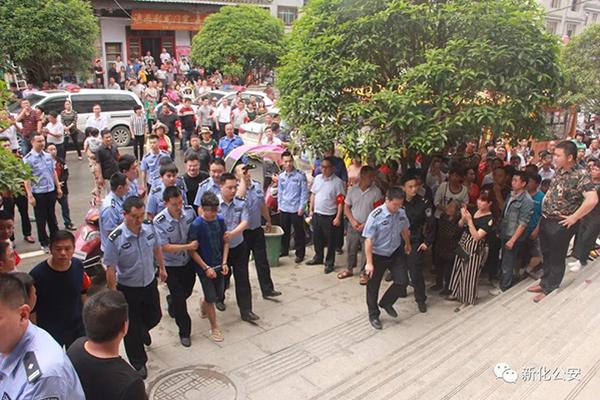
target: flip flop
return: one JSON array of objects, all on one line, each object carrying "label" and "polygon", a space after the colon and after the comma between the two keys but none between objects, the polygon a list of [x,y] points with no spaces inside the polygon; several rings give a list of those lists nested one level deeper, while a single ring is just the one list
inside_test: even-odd
[{"label": "flip flop", "polygon": [[224,339],[222,332],[218,329],[214,329],[216,330],[211,330],[210,333],[211,339],[216,342],[222,342]]}]

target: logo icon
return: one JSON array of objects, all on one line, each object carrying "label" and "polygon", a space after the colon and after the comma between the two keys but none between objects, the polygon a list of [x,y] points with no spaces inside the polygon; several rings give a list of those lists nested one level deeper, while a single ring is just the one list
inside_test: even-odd
[{"label": "logo icon", "polygon": [[500,362],[502,363],[497,363],[493,369],[493,372],[497,379],[503,379],[507,383],[516,383],[518,376],[517,372],[512,369],[506,362]]}]

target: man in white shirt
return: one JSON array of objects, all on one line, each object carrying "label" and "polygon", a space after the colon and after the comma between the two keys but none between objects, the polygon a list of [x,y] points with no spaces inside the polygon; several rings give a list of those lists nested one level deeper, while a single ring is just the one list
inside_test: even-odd
[{"label": "man in white shirt", "polygon": [[17,135],[17,128],[13,119],[10,119],[11,125],[6,128],[2,128],[0,125],[0,136],[8,139],[10,143],[10,149],[14,152],[18,151],[20,148]]},{"label": "man in white shirt", "polygon": [[228,103],[228,99],[223,99],[221,105],[218,106],[215,113],[215,121],[218,125],[219,135],[219,139],[225,135],[225,126],[231,122],[231,108]]},{"label": "man in white shirt", "polygon": [[58,119],[58,115],[55,111],[51,111],[48,115],[48,123],[45,127],[46,139],[47,144],[55,144],[57,150],[57,154],[60,159],[65,160],[66,152],[64,141],[64,127]]},{"label": "man in white shirt", "polygon": [[336,243],[336,235],[337,229],[342,223],[345,188],[345,184],[335,173],[334,160],[330,157],[325,157],[320,166],[322,173],[316,176],[313,182],[311,190],[310,207],[314,237],[313,237],[315,252],[314,258],[308,261],[306,265],[317,265],[323,263],[324,247],[327,246],[327,254],[325,258],[325,267],[324,272],[328,274],[334,271]]},{"label": "man in white shirt", "polygon": [[240,126],[246,122],[248,118],[248,114],[245,108],[245,104],[243,100],[241,100],[237,103],[238,107],[232,112],[232,121],[234,129],[234,134],[238,135]]},{"label": "man in white shirt", "polygon": [[551,179],[555,176],[555,170],[552,168],[553,156],[550,152],[543,152],[541,156],[542,158],[542,163],[541,167],[538,172],[542,179],[542,180]]},{"label": "man in white shirt", "polygon": [[161,64],[165,64],[171,60],[171,55],[167,52],[166,48],[163,48],[161,54],[160,52],[160,56]]},{"label": "man in white shirt", "polygon": [[599,159],[600,157],[600,143],[599,139],[593,139],[590,143],[590,145],[585,154],[586,159],[588,158],[592,158]]},{"label": "man in white shirt", "polygon": [[93,106],[93,115],[91,115],[87,118],[85,128],[91,127],[96,128],[101,133],[103,130],[108,128],[108,120],[106,116],[101,114],[101,105],[97,104]]}]

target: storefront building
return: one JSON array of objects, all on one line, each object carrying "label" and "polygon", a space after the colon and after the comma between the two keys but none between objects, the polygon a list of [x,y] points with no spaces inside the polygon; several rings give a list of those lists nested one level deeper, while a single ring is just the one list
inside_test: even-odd
[{"label": "storefront building", "polygon": [[121,0],[117,2],[110,0],[92,0],[92,5],[99,22],[101,35],[97,43],[97,54],[104,62],[107,68],[119,55],[124,62],[143,56],[149,51],[157,61],[162,48],[166,48],[169,53],[177,57],[185,56],[190,53],[193,36],[201,29],[204,19],[212,13],[218,12],[221,6],[241,4],[254,4],[269,9],[272,14],[282,19],[288,28],[297,17],[305,0],[143,0]]}]

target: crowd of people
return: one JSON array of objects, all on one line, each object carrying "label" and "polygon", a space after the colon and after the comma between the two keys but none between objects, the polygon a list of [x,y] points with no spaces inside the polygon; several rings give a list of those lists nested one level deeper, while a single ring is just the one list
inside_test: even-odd
[{"label": "crowd of people", "polygon": [[[31,108],[17,118],[29,132],[31,150],[22,156],[37,179],[24,182],[24,195],[3,193],[0,218],[0,392],[11,398],[27,398],[32,393],[60,398],[145,398],[143,381],[147,376],[147,348],[152,342],[151,331],[162,319],[158,282],[167,282],[167,312],[176,322],[181,346],[192,347],[191,317],[187,307],[198,275],[201,287],[201,317],[208,320],[210,340],[225,341],[217,316],[228,308],[226,292],[233,284],[240,319],[253,324],[261,318],[254,313],[249,267],[252,254],[262,298],[280,297],[271,276],[265,236],[276,222],[283,228],[280,257],[294,256],[294,264],[322,265],[324,274],[335,272],[338,279],[348,279],[358,274],[358,284],[366,286],[367,317],[374,329],[382,329],[381,308],[392,318],[399,317],[393,305],[411,289],[419,312],[427,313],[427,295],[439,295],[456,304],[456,313],[476,304],[483,273],[488,278],[490,295],[498,296],[528,276],[536,281],[527,289],[538,303],[560,286],[572,237],[574,262],[566,267],[575,273],[586,266],[600,233],[600,147],[597,140],[579,134],[571,140],[548,142],[546,149],[535,155],[526,139],[513,148],[503,139],[480,146],[472,140],[437,157],[423,157],[411,151],[406,159],[375,165],[340,157],[331,146],[306,172],[296,168],[296,155],[282,147],[280,170],[268,173],[264,182],[251,179],[252,162],[243,159],[229,171],[223,158],[243,142],[236,133],[236,122],[248,119],[248,105],[240,99],[234,109],[212,109],[207,98],[201,99],[206,110],[194,112],[187,100],[174,119],[169,96],[155,107],[158,123],[148,120],[148,109],[136,108],[132,118],[134,154],[121,153],[112,142],[112,134],[103,128],[103,111],[96,105],[86,127],[83,149],[90,162],[99,209],[99,229],[106,289],[94,287],[80,259],[74,258],[75,242],[68,204],[67,171],[64,148],[54,141],[58,124],[73,127],[74,120],[50,114],[47,122],[30,118]],[[24,240],[33,241],[27,205],[33,206],[40,245],[50,255],[27,275],[18,271],[19,258],[14,246],[14,206],[19,208]],[[181,174],[175,162],[175,144],[178,137],[186,171]],[[0,144],[19,158],[21,150],[4,136]],[[54,203],[60,203],[66,230],[58,229]],[[122,340],[130,366],[118,356]],[[270,120],[264,128],[271,138],[276,122]],[[391,282],[382,297],[378,296],[383,280]],[[181,134],[171,136],[170,125]],[[311,242],[315,251],[306,252]],[[150,83],[143,90],[153,92]],[[68,103],[64,112],[73,112]]]}]

